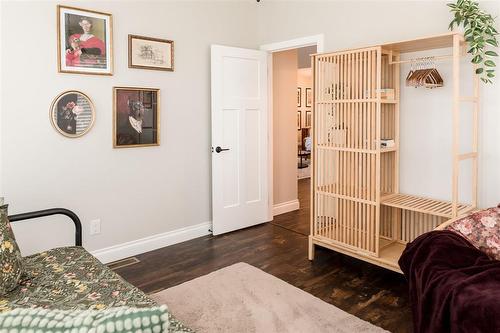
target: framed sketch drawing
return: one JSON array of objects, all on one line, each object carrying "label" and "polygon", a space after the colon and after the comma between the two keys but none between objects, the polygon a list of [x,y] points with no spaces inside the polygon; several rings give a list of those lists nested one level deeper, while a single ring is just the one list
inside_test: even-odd
[{"label": "framed sketch drawing", "polygon": [[302,96],[301,92],[301,88],[299,86],[297,89],[297,107],[301,107],[301,96],[302,98],[301,94]]},{"label": "framed sketch drawing", "polygon": [[128,44],[129,45],[128,54],[129,68],[136,68],[157,70],[172,71],[174,70],[174,41],[169,40],[133,35],[129,35]]},{"label": "framed sketch drawing", "polygon": [[312,105],[312,89],[310,88],[306,88],[306,99],[305,106],[307,107],[311,107]]},{"label": "framed sketch drawing", "polygon": [[160,102],[159,89],[153,88],[113,87],[113,147],[118,148],[156,146],[160,144]]},{"label": "framed sketch drawing", "polygon": [[67,137],[76,138],[84,135],[92,128],[95,118],[95,113],[93,103],[87,95],[79,91],[70,90],[72,91],[66,91],[58,95],[51,104],[50,111],[50,120],[54,128],[61,134]]},{"label": "framed sketch drawing", "polygon": [[57,9],[58,54],[58,71],[66,73],[94,74],[105,75],[112,75],[113,66],[112,47],[112,15],[105,13],[95,11],[63,6],[59,5]]}]

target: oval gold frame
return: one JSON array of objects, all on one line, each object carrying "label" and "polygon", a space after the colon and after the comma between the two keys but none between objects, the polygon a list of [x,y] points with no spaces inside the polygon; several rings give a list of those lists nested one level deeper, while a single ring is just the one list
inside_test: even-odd
[{"label": "oval gold frame", "polygon": [[[49,115],[50,121],[53,127],[57,132],[66,137],[73,138],[77,138],[82,136],[86,134],[90,131],[93,126],[95,122],[95,109],[94,105],[92,101],[88,95],[80,91],[74,90],[69,90],[63,92],[56,96],[51,104],[49,111]],[[92,119],[89,126],[86,129],[86,130],[79,134],[69,134],[61,130],[54,121],[54,117],[53,113],[54,107],[59,100],[64,96],[71,93],[74,93],[82,95],[87,99],[91,108],[92,114]]]}]

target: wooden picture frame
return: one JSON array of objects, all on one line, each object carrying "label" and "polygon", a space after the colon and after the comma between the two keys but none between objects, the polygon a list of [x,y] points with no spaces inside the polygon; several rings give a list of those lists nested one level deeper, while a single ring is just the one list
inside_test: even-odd
[{"label": "wooden picture frame", "polygon": [[174,71],[174,42],[171,40],[148,37],[128,34],[128,67],[131,68],[155,70],[168,71]]},{"label": "wooden picture frame", "polygon": [[65,73],[103,75],[113,75],[112,21],[112,15],[108,13],[67,6],[57,5],[57,60],[58,72]]},{"label": "wooden picture frame", "polygon": [[71,138],[77,138],[82,136],[89,132],[95,121],[95,112],[94,105],[90,97],[81,91],[73,90],[65,91],[55,97],[49,109],[49,115],[50,121],[54,129],[63,136]]},{"label": "wooden picture frame", "polygon": [[302,118],[301,114],[302,115],[301,111],[297,111],[297,130],[301,130],[302,126]]},{"label": "wooden picture frame", "polygon": [[311,127],[312,119],[312,114],[310,110],[307,110],[305,114],[305,127],[311,128],[309,127]]},{"label": "wooden picture frame", "polygon": [[302,95],[302,91],[300,87],[298,87],[297,90],[297,107],[301,107]]},{"label": "wooden picture frame", "polygon": [[123,148],[156,146],[160,145],[160,89],[156,88],[122,87],[113,87],[113,148]]},{"label": "wooden picture frame", "polygon": [[310,88],[306,88],[305,91],[305,106],[308,107],[312,107],[312,89]]}]

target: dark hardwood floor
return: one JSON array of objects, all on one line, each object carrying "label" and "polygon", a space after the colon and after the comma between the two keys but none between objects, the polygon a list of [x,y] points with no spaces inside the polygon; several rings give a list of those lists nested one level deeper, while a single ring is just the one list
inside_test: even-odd
[{"label": "dark hardwood floor", "polygon": [[315,260],[311,262],[307,258],[307,236],[309,232],[309,179],[299,181],[299,197],[301,210],[276,216],[272,222],[241,230],[220,236],[207,236],[171,246],[137,256],[140,262],[132,265],[115,269],[118,273],[131,283],[148,293],[168,288],[238,262],[246,262],[267,272],[343,310],[392,332],[412,332],[411,315],[406,282],[402,275],[338,253],[318,247]]}]

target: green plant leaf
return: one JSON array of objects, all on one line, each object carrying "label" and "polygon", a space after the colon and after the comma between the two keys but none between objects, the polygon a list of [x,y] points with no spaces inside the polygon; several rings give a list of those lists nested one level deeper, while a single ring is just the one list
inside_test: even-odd
[{"label": "green plant leaf", "polygon": [[498,47],[498,41],[497,43],[496,39],[487,39],[485,42],[490,45],[496,47]]},{"label": "green plant leaf", "polygon": [[474,56],[472,59],[472,63],[478,64],[479,63],[483,60],[483,57],[482,56],[478,54],[479,55]]},{"label": "green plant leaf", "polygon": [[458,0],[454,3],[452,2],[447,4],[453,17],[448,27],[452,31],[455,26],[464,28],[464,36],[465,40],[468,44],[468,53],[472,55],[471,63],[478,65],[475,71],[484,83],[492,83],[491,78],[495,77],[495,62],[485,57],[499,57],[498,51],[484,50],[489,46],[498,47],[497,35],[499,35],[495,27],[495,18],[479,8],[479,4],[477,0]]},{"label": "green plant leaf", "polygon": [[495,67],[497,65],[491,60],[486,60],[484,63],[485,66],[491,67]]}]

